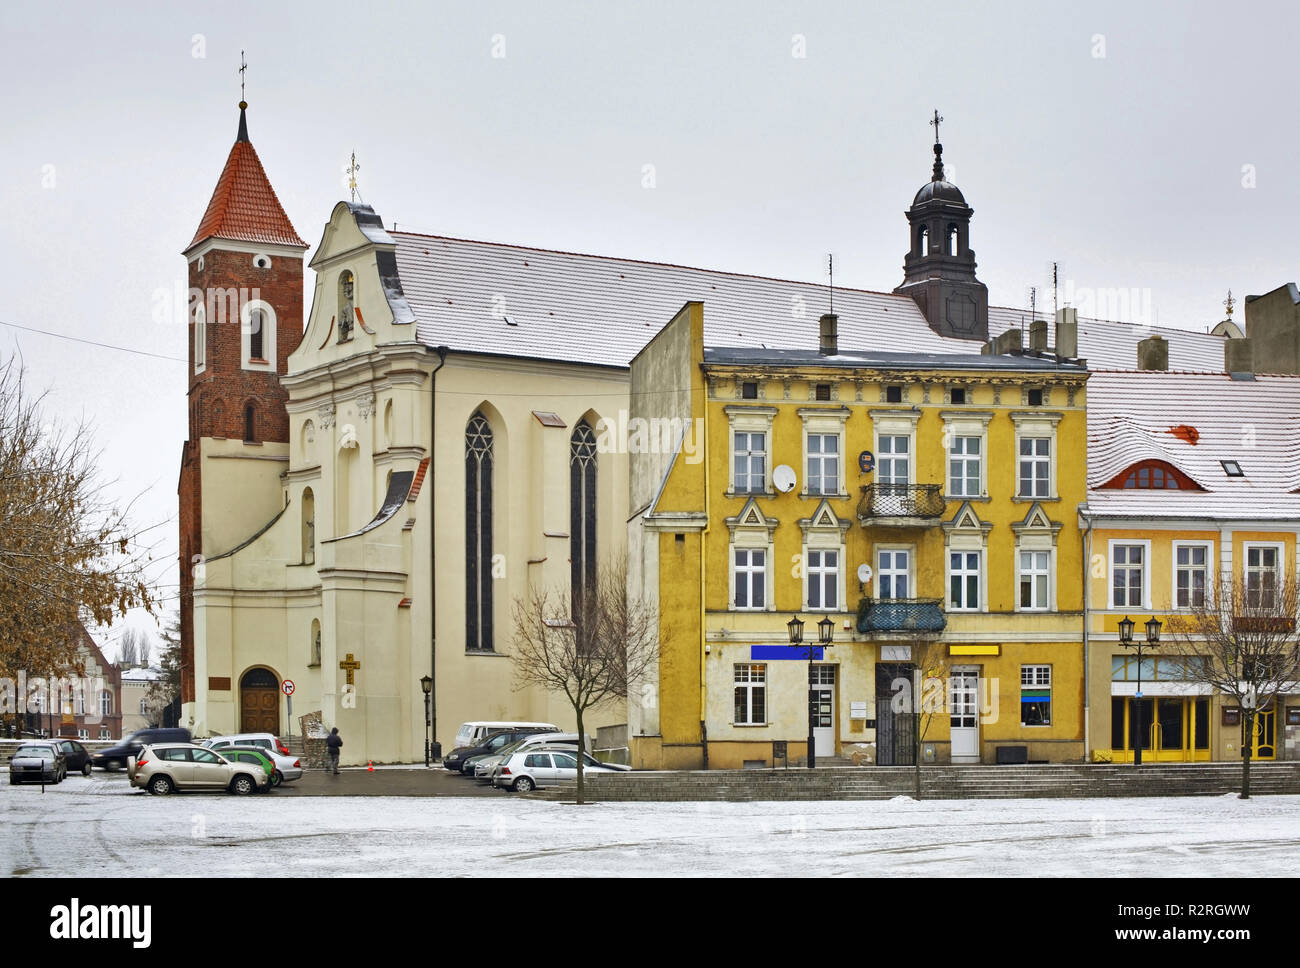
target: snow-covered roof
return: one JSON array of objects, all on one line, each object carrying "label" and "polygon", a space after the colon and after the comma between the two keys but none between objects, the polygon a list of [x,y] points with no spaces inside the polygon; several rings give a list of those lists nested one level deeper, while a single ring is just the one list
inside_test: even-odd
[{"label": "snow-covered roof", "polygon": [[[784,349],[817,348],[819,318],[829,305],[826,285],[627,259],[392,231],[402,289],[418,321],[418,339],[427,345],[500,355],[583,362],[624,367],[688,300],[704,301],[706,346]],[[834,293],[840,345],[845,350],[949,354],[979,353],[980,342],[941,337],[933,331],[910,296],[837,287]],[[1155,332],[1168,337],[1171,368],[1222,372],[1223,337],[1175,329],[1079,318],[1079,354],[1094,368],[1135,368],[1137,342]],[[992,337],[1012,328],[1028,328],[1028,310],[989,307],[989,332]]]},{"label": "snow-covered roof", "polygon": [[154,668],[148,668],[137,667],[129,669],[123,670],[121,674],[121,680],[124,682],[149,682],[158,680],[162,678],[163,674],[161,670]]},{"label": "snow-covered roof", "polygon": [[[1235,380],[1226,374],[1144,371],[1099,371],[1090,376],[1087,392],[1089,508],[1096,513],[1142,517],[1267,519],[1290,518],[1300,520],[1300,433],[1300,376],[1259,374],[1250,380]],[[1200,485],[1204,490],[1105,488],[1101,486],[1135,463],[1147,460],[1165,461]],[[1234,477],[1226,472],[1222,461],[1236,461],[1244,474]]]}]

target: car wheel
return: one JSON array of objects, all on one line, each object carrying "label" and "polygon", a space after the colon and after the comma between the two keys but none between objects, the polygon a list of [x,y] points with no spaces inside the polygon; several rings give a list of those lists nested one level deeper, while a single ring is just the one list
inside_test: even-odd
[{"label": "car wheel", "polygon": [[83,765],[81,772],[86,777],[90,777],[92,773],[92,769],[90,761],[86,761]]},{"label": "car wheel", "polygon": [[158,774],[151,778],[148,784],[148,789],[151,794],[158,795],[166,795],[172,792],[173,787],[170,778],[163,774]]},{"label": "car wheel", "polygon": [[117,771],[122,769],[125,764],[123,760],[119,759],[113,759],[106,762],[105,769],[111,771]]},{"label": "car wheel", "polygon": [[272,774],[269,786],[278,787],[283,781],[283,774],[277,769]]},{"label": "car wheel", "polygon": [[526,776],[522,776],[515,780],[512,789],[518,792],[525,793],[531,792],[535,787],[534,781],[530,778]]},{"label": "car wheel", "polygon": [[237,795],[248,795],[257,787],[252,778],[246,774],[240,774],[232,780],[230,790]]}]

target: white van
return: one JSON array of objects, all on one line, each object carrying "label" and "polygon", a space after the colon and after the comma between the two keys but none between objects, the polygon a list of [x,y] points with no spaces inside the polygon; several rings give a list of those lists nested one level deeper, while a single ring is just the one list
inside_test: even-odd
[{"label": "white van", "polygon": [[471,746],[475,746],[487,735],[498,730],[518,728],[529,728],[544,729],[550,732],[560,732],[559,728],[553,724],[536,722],[510,721],[474,721],[464,723],[458,728],[452,748],[456,749]]}]

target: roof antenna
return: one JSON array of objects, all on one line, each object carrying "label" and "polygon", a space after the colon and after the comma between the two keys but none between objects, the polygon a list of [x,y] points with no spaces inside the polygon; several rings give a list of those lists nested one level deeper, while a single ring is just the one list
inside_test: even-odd
[{"label": "roof antenna", "polygon": [[[1037,319],[1036,312],[1036,305],[1037,287],[1030,287],[1031,324]],[[1023,327],[1023,316],[1022,318],[1022,329]]]},{"label": "roof antenna", "polygon": [[[830,300],[829,313],[834,314],[833,299],[833,254],[828,254],[828,273],[830,282],[829,289],[829,302]],[[1232,311],[1229,308],[1229,313]]]},{"label": "roof antenna", "polygon": [[1058,293],[1058,265],[1054,260],[1053,265],[1053,298],[1054,320],[1059,312]]}]

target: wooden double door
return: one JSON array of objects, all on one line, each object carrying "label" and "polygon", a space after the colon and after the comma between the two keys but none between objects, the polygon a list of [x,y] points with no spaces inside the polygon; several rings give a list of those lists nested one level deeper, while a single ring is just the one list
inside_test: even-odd
[{"label": "wooden double door", "polygon": [[259,668],[246,671],[240,682],[240,733],[266,732],[278,736],[280,732],[280,683],[275,674],[268,669]]}]

